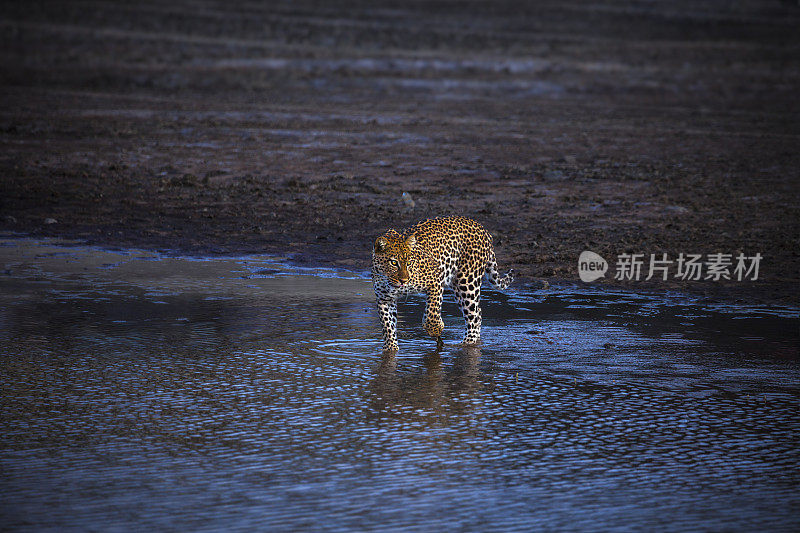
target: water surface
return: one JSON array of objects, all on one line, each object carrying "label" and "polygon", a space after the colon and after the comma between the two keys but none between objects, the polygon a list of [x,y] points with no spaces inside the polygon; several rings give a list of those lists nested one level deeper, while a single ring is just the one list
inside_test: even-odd
[{"label": "water surface", "polygon": [[485,292],[482,347],[458,347],[463,322],[452,300],[444,306],[448,345],[438,354],[421,329],[422,299],[410,298],[401,304],[401,354],[383,358],[369,281],[362,273],[292,267],[280,258],[181,258],[134,250],[111,251],[8,238],[0,242],[0,370],[2,378],[2,427],[0,457],[3,526],[11,530],[354,530],[651,530],[796,530],[800,527],[799,456],[800,368],[797,309],[711,305],[683,296],[569,288]]}]

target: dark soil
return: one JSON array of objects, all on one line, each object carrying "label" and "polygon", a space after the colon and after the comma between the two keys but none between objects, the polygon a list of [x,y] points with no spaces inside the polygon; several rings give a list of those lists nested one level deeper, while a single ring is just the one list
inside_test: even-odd
[{"label": "dark soil", "polygon": [[[297,261],[367,270],[372,242],[380,232],[436,215],[459,214],[478,219],[494,234],[499,261],[530,279],[577,281],[577,256],[587,248],[615,263],[617,254],[760,253],[764,257],[757,282],[627,282],[638,289],[674,288],[728,299],[799,303],[800,175],[800,10],[794,2],[596,2],[392,2],[360,2],[42,2],[3,3],[1,8],[0,229],[27,234],[76,238],[103,245],[167,249],[185,253],[263,253],[288,255]],[[414,208],[401,198],[409,192]]]}]

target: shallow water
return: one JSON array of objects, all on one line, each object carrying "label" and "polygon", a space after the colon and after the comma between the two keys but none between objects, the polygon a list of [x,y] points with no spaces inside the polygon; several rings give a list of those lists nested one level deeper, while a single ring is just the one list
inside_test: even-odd
[{"label": "shallow water", "polygon": [[251,257],[230,259],[175,258],[143,251],[112,251],[9,238],[0,240],[0,370],[2,374],[2,431],[0,449],[2,524],[9,529],[85,531],[90,530],[418,530],[797,530],[800,525],[800,448],[800,366],[798,309],[709,305],[681,295],[662,296],[570,287],[485,293],[483,341],[481,348],[458,348],[463,322],[453,301],[445,304],[446,348],[439,354],[421,330],[422,301],[413,297],[401,304],[401,353],[396,357],[381,357],[378,319],[371,300],[371,287],[363,273],[290,267],[280,258]]}]

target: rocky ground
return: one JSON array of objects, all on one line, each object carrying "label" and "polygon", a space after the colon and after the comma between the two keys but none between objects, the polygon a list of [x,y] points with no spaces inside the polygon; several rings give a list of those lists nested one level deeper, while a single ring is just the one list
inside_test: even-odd
[{"label": "rocky ground", "polygon": [[734,300],[794,303],[800,301],[798,254],[800,247],[800,105],[800,10],[794,2],[596,2],[392,2],[362,2],[70,2],[4,3],[0,9],[0,95],[0,230],[74,238],[109,246],[132,246],[201,254],[261,252],[289,256],[297,261],[367,270],[373,238],[383,231],[435,215],[460,214],[479,219],[494,235],[499,261],[518,270],[526,279],[577,282],[577,256],[589,248],[614,263],[618,254],[743,253],[763,255],[758,282],[630,281],[625,286],[651,290],[676,289]]}]

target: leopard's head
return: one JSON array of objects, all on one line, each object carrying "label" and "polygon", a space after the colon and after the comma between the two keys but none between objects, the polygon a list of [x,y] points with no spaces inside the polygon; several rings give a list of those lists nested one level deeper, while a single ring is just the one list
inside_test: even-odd
[{"label": "leopard's head", "polygon": [[386,276],[389,282],[395,286],[402,287],[410,281],[413,264],[410,265],[411,254],[416,244],[416,240],[413,234],[407,237],[402,236],[393,229],[376,239],[373,251],[373,264],[377,272]]}]

